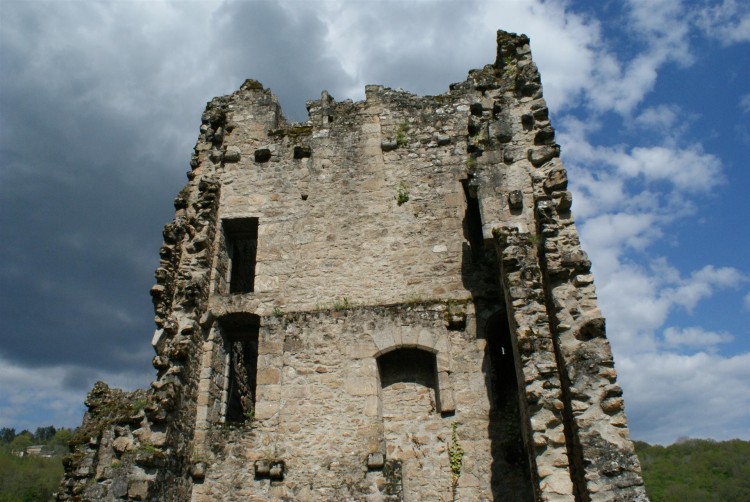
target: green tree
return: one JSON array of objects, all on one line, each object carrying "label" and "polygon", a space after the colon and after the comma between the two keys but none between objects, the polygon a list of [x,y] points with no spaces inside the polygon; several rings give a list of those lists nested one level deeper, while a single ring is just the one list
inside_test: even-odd
[{"label": "green tree", "polygon": [[640,459],[646,489],[652,502],[747,502],[750,498],[750,442],[738,440],[719,442],[711,440],[683,439],[674,444],[666,447],[635,441],[636,451]]},{"label": "green tree", "polygon": [[28,431],[24,431],[19,434],[11,441],[10,446],[10,451],[25,451],[26,448],[34,444],[34,439],[32,434]]},{"label": "green tree", "polygon": [[7,448],[0,451],[0,502],[32,502],[49,501],[59,485],[63,472],[61,457],[46,458],[36,457],[18,457],[9,452]]},{"label": "green tree", "polygon": [[73,430],[66,428],[61,428],[56,431],[54,436],[47,444],[48,449],[52,450],[55,454],[66,454],[69,450],[68,445],[73,435]]},{"label": "green tree", "polygon": [[54,436],[56,432],[55,427],[50,425],[45,427],[38,427],[34,433],[34,437],[35,441],[39,444],[45,444],[49,442]]},{"label": "green tree", "polygon": [[11,442],[15,439],[16,433],[15,429],[11,428],[3,427],[0,431],[0,443],[7,444]]}]

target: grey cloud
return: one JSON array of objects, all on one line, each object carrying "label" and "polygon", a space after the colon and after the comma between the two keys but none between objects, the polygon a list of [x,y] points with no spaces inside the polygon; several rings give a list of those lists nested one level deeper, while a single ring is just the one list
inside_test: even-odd
[{"label": "grey cloud", "polygon": [[353,82],[338,62],[330,55],[325,43],[326,26],[316,15],[314,7],[305,3],[295,3],[285,6],[275,2],[236,2],[227,2],[224,8],[218,10],[215,21],[217,27],[213,32],[212,44],[222,72],[231,78],[236,89],[247,78],[252,78],[260,81],[277,95],[288,118],[298,121],[306,120],[304,101],[319,98],[321,90],[328,89],[333,95]]},{"label": "grey cloud", "polygon": [[[137,361],[123,355],[148,352],[153,315],[148,294],[161,240],[160,226],[172,216],[171,198],[180,188],[203,104],[200,83],[174,96],[170,80],[158,80],[162,59],[170,56],[152,49],[170,41],[161,36],[139,37],[138,16],[124,17],[107,5],[13,3],[2,26],[0,58],[4,73],[0,98],[2,130],[0,153],[5,160],[1,174],[0,210],[0,276],[4,282],[0,312],[3,333],[0,355],[29,367],[69,364],[88,368],[66,378],[63,384],[80,386],[81,379],[94,379],[94,369],[152,373],[147,357]],[[109,32],[100,27],[114,22],[119,27]],[[186,129],[176,134],[175,123]]]},{"label": "grey cloud", "polygon": [[148,356],[153,314],[148,293],[161,241],[161,226],[172,217],[171,201],[182,185],[205,102],[213,96],[234,90],[246,77],[258,78],[276,91],[294,118],[304,118],[304,99],[316,98],[326,84],[346,77],[324,48],[325,27],[311,9],[292,17],[284,7],[269,2],[229,3],[213,18],[193,14],[171,4],[166,20],[160,22],[123,4],[42,3],[12,3],[0,33],[0,63],[3,68],[0,154],[5,160],[0,176],[0,257],[2,340],[0,355],[26,367],[70,365],[64,385],[80,388],[104,371],[152,375]]}]

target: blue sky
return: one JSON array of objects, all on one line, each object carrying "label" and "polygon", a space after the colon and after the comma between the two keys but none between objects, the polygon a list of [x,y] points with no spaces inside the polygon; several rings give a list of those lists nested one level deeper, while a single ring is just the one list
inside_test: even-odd
[{"label": "blue sky", "polygon": [[444,93],[450,83],[464,80],[468,70],[494,61],[496,29],[529,34],[574,195],[573,209],[585,250],[590,254],[634,438],[667,444],[682,436],[750,439],[750,212],[747,200],[750,189],[750,5],[739,1],[482,1],[354,2],[332,1],[50,2],[5,0],[0,21],[0,379],[0,427],[76,426],[80,421],[84,396],[98,378],[128,389],[147,385],[155,374],[150,365],[153,318],[148,292],[157,264],[162,225],[172,218],[171,202],[183,183],[205,103],[213,96],[234,92],[245,78],[257,78],[278,95],[289,118],[305,120],[304,103],[326,89],[337,99],[362,99],[365,84],[381,84],[422,94]]}]

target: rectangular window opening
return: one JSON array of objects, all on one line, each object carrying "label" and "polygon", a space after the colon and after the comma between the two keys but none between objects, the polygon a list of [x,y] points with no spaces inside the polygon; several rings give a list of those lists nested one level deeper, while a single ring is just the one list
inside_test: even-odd
[{"label": "rectangular window opening", "polygon": [[245,323],[223,328],[228,358],[225,423],[240,423],[253,420],[254,416],[256,399],[258,350],[259,328],[257,324]]},{"label": "rectangular window opening", "polygon": [[472,261],[475,263],[479,262],[484,256],[484,240],[482,226],[481,215],[478,198],[476,192],[470,184],[470,180],[461,180],[467,205],[463,221],[464,231],[464,237],[469,241],[471,249]]},{"label": "rectangular window opening", "polygon": [[258,218],[224,219],[223,224],[226,240],[227,251],[230,264],[230,293],[248,293],[254,291],[255,272],[257,249],[258,225]]}]

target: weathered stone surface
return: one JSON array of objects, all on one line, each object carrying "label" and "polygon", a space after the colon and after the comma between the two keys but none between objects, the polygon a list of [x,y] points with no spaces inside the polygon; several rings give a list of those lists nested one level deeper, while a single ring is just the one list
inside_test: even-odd
[{"label": "weathered stone surface", "polygon": [[235,163],[240,161],[241,157],[241,152],[239,148],[235,146],[231,146],[224,152],[223,159],[225,163]]},{"label": "weathered stone surface", "polygon": [[166,226],[152,297],[157,328],[153,338],[157,376],[150,389],[127,394],[98,383],[86,399],[89,410],[73,444],[58,500],[469,500],[646,500],[628,431],[622,400],[587,258],[581,249],[570,213],[571,199],[537,72],[526,36],[498,32],[498,58],[440,96],[423,97],[378,86],[366,86],[366,101],[337,103],[327,92],[307,104],[310,119],[304,124],[287,124],[273,93],[248,79],[236,93],[210,101],[204,114],[187,184],[175,201],[175,221]]},{"label": "weathered stone surface", "polygon": [[512,190],[508,195],[508,203],[509,207],[513,210],[519,210],[523,208],[523,195],[521,190]]}]

